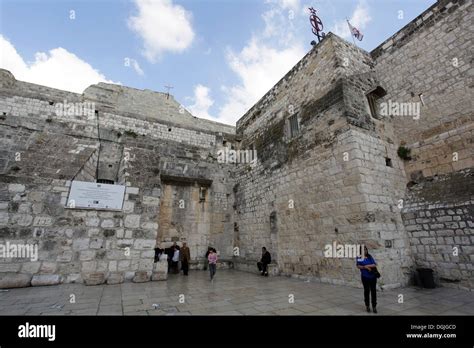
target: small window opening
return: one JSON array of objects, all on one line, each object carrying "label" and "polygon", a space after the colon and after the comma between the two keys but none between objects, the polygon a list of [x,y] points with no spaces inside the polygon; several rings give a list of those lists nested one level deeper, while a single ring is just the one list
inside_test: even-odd
[{"label": "small window opening", "polygon": [[366,95],[370,110],[370,112],[371,116],[375,118],[379,118],[379,115],[377,111],[377,100],[383,97],[387,94],[385,90],[382,87],[378,86],[373,90],[371,91]]},{"label": "small window opening", "polygon": [[200,202],[204,202],[206,199],[206,193],[207,189],[204,187],[200,187],[199,194],[199,200]]},{"label": "small window opening", "polygon": [[385,159],[386,166],[391,167],[393,167],[392,163],[392,159],[387,157]]},{"label": "small window opening", "polygon": [[114,181],[113,180],[105,179],[97,179],[97,183],[105,184],[109,184],[113,185],[114,183]]},{"label": "small window opening", "polygon": [[292,138],[298,135],[299,131],[298,115],[296,114],[291,116],[290,116],[288,120],[289,124],[290,136],[290,138]]}]

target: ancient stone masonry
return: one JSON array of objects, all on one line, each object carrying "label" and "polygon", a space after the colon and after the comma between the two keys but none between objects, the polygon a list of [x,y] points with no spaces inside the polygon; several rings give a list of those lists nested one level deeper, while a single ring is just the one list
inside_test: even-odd
[{"label": "ancient stone masonry", "polygon": [[[474,280],[474,177],[473,78],[472,55],[474,23],[472,0],[440,0],[370,53],[330,33],[313,49],[232,127],[192,116],[171,95],[102,83],[88,87],[81,95],[18,81],[10,72],[0,69],[0,244],[38,245],[38,258],[0,258],[0,288],[77,282],[91,284],[166,280],[166,264],[154,262],[154,248],[186,241],[191,248],[192,268],[200,268],[208,245],[219,250],[222,266],[253,272],[263,245],[272,252],[271,274],[300,277],[328,283],[361,286],[353,257],[336,257],[327,255],[327,245],[366,245],[378,262],[384,288],[411,284],[417,267],[433,268],[438,284],[473,290]],[[73,181],[108,183],[126,186],[122,210],[82,209],[66,206]],[[221,149],[256,152],[257,160],[223,164],[218,154]]]},{"label": "ancient stone masonry", "polygon": [[[239,246],[245,253],[241,257],[244,270],[247,260],[258,258],[260,245],[270,245],[281,273],[313,278],[324,282],[357,284],[358,278],[352,260],[326,258],[323,252],[325,245],[332,242],[366,244],[379,262],[385,286],[397,286],[411,282],[416,267],[431,267],[441,283],[473,289],[473,246],[472,212],[473,198],[472,171],[474,154],[473,133],[472,1],[439,1],[369,54],[331,34],[311,51],[251,109],[237,122],[237,134],[242,136],[242,146],[256,147],[259,157],[258,167],[241,166],[237,172],[236,211]],[[382,114],[384,103],[417,103],[420,108],[419,114]],[[377,95],[377,114],[371,114],[366,95],[375,91]],[[300,129],[296,136],[291,137],[289,118],[295,115],[298,119]],[[399,157],[400,149],[411,152],[411,156]]]},{"label": "ancient stone masonry", "polygon": [[[228,178],[228,167],[215,161],[216,154],[225,139],[233,141],[233,127],[197,119],[181,109],[177,102],[161,93],[143,92],[119,86],[101,84],[89,87],[82,96],[18,81],[7,71],[2,69],[0,99],[1,122],[0,179],[0,240],[2,244],[39,245],[38,260],[22,259],[1,259],[2,286],[43,285],[64,282],[83,282],[87,284],[118,283],[125,280],[142,281],[153,279],[167,279],[154,272],[158,267],[153,264],[155,247],[166,247],[172,240],[181,241],[186,240],[191,248],[193,259],[203,258],[209,244],[219,249],[223,258],[231,255],[232,224],[227,211],[232,205],[230,194],[233,186]],[[127,186],[122,211],[105,211],[75,209],[65,206],[72,180],[95,182],[98,178]],[[204,202],[200,202],[196,195],[183,196],[183,210],[175,196],[168,197],[168,191],[198,192],[202,186],[208,188]],[[92,112],[67,113],[69,103],[95,103]],[[142,113],[140,108],[145,104],[161,105],[161,109],[149,108]]]}]

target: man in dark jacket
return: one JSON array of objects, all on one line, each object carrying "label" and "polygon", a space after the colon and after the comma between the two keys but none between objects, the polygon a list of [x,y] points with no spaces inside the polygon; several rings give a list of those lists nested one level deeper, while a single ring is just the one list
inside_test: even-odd
[{"label": "man in dark jacket", "polygon": [[268,276],[268,272],[267,267],[271,262],[271,256],[269,252],[267,251],[265,247],[262,247],[262,256],[260,262],[257,263],[258,268],[261,273],[262,276]]},{"label": "man in dark jacket", "polygon": [[188,274],[189,265],[190,257],[190,250],[185,241],[183,244],[183,246],[180,251],[180,257],[183,273],[186,277]]}]

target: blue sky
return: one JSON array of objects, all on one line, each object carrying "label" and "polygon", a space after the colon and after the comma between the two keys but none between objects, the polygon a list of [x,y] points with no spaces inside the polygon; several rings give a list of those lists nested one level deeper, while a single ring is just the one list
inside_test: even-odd
[{"label": "blue sky", "polygon": [[69,1],[51,0],[0,0],[0,67],[10,70],[18,79],[81,93],[88,85],[102,81],[113,82],[141,89],[165,91],[165,85],[174,86],[171,92],[180,103],[197,116],[232,124],[289,70],[311,47],[309,43],[314,39],[309,23],[307,7],[314,6],[325,26],[324,31],[332,31],[352,42],[345,23],[346,17],[364,33],[364,40],[356,43],[369,52],[434,3],[435,0],[267,0],[90,0]]}]

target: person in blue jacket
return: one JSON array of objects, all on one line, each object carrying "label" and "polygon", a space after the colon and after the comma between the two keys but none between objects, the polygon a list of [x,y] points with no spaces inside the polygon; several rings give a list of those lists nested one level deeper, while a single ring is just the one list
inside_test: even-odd
[{"label": "person in blue jacket", "polygon": [[367,247],[364,246],[364,255],[356,260],[356,264],[357,268],[361,270],[361,278],[364,289],[364,299],[366,307],[367,312],[371,312],[370,307],[370,302],[369,293],[371,297],[373,312],[377,313],[376,307],[377,303],[376,294],[376,290],[377,278],[373,271],[374,268],[376,268],[377,264],[375,260],[369,253]]}]

